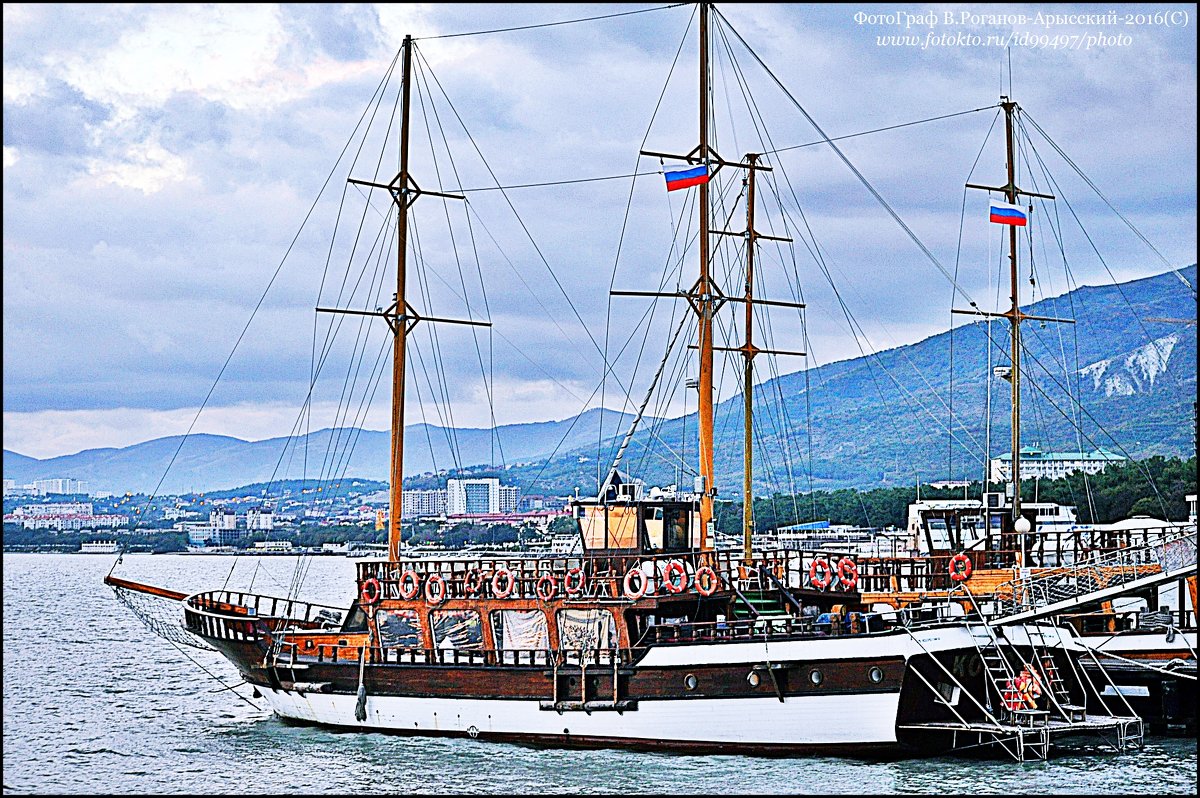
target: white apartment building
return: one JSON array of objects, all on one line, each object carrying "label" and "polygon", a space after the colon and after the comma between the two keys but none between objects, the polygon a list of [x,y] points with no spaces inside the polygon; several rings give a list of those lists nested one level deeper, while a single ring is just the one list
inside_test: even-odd
[{"label": "white apartment building", "polygon": [[[1020,448],[1020,476],[1022,480],[1035,478],[1054,479],[1078,471],[1090,474],[1101,472],[1108,464],[1125,462],[1126,458],[1118,454],[1102,449],[1098,449],[1092,452],[1043,452],[1037,444]],[[1012,456],[1010,452],[990,460],[990,470],[989,479],[993,481],[1010,481],[1012,471]]]},{"label": "white apartment building", "polygon": [[520,488],[516,486],[511,486],[499,485],[498,512],[503,513],[512,513],[517,512],[519,508],[521,495]]},{"label": "white apartment building", "polygon": [[45,496],[55,494],[85,494],[89,491],[87,482],[69,478],[52,478],[46,479],[34,480],[31,485],[36,495]]},{"label": "white apartment building", "polygon": [[272,509],[263,507],[265,508],[252,508],[247,511],[246,520],[246,527],[248,531],[272,531],[274,528],[274,517]]},{"label": "white apartment building", "polygon": [[448,489],[433,489],[431,490],[403,490],[402,495],[402,517],[419,518],[446,515],[448,505]]},{"label": "white apartment building", "polygon": [[477,515],[498,513],[500,505],[500,486],[498,478],[478,478],[474,479],[449,479],[447,483],[447,515]]}]

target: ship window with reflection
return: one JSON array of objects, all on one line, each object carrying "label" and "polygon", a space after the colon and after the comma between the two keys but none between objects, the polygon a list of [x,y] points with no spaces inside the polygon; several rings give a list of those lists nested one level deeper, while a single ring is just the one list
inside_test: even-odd
[{"label": "ship window with reflection", "polygon": [[431,626],[433,633],[435,647],[439,649],[483,650],[482,626],[479,612],[474,610],[443,610],[431,612]]},{"label": "ship window with reflection", "polygon": [[389,610],[381,609],[376,612],[376,621],[381,645],[386,648],[421,648],[421,629],[419,616],[416,610],[408,609],[397,609]]}]

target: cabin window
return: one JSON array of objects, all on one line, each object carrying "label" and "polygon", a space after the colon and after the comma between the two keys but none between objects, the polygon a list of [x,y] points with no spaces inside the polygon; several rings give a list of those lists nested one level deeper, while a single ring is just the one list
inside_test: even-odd
[{"label": "cabin window", "polygon": [[540,610],[501,610],[491,614],[495,648],[508,652],[523,650],[546,651],[549,647],[548,626],[545,613]]},{"label": "cabin window", "polygon": [[561,649],[570,650],[584,650],[611,649],[616,647],[617,638],[615,624],[611,612],[605,609],[593,610],[570,609],[557,612],[557,623]]},{"label": "cabin window", "polygon": [[931,549],[936,550],[950,550],[951,546],[946,521],[944,518],[929,518],[927,521],[927,528],[929,535],[929,540]]},{"label": "cabin window", "polygon": [[482,624],[478,610],[443,610],[430,613],[435,647],[439,649],[474,650],[483,650]]},{"label": "cabin window", "polygon": [[408,609],[399,609],[387,610],[381,609],[376,612],[376,621],[381,645],[386,648],[390,647],[403,648],[421,648],[421,629],[419,616],[416,610]]}]

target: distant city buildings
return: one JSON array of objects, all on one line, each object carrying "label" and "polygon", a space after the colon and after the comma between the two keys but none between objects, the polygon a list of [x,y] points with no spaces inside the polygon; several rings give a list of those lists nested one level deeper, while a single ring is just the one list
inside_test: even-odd
[{"label": "distant city buildings", "polygon": [[[1058,478],[1077,471],[1092,474],[1102,471],[1110,464],[1126,462],[1126,458],[1118,454],[1102,449],[1087,453],[1083,452],[1043,452],[1037,444],[1020,448],[1020,479],[1044,478],[1049,479]],[[1010,452],[990,460],[990,469],[989,480],[994,481],[1010,481],[1012,472],[1012,456]]]},{"label": "distant city buildings", "polygon": [[442,489],[417,490],[402,490],[402,517],[409,518],[420,518],[442,516],[447,513],[447,489]]},{"label": "distant city buildings", "polygon": [[89,491],[89,484],[85,481],[69,478],[40,479],[18,486],[13,479],[3,479],[3,493],[5,497],[62,495],[87,495]]},{"label": "distant city buildings", "polygon": [[28,529],[45,529],[57,532],[117,528],[125,525],[129,521],[126,516],[115,514],[94,514],[92,502],[69,502],[60,503],[33,504],[16,508],[12,513],[5,514],[3,518],[5,523],[17,523]]}]

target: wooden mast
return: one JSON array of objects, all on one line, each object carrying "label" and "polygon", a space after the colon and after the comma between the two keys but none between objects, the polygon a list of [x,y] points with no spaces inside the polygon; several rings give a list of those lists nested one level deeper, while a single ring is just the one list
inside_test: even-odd
[{"label": "wooden mast", "polygon": [[[1011,434],[1012,470],[1011,475],[1013,487],[1012,516],[1014,523],[1021,518],[1020,439],[1020,320],[1018,276],[1017,229],[1015,225],[1009,225],[1010,264],[1010,282],[1011,302],[1009,314],[1011,335]],[[1018,199],[1015,181],[1015,156],[1013,114],[1016,103],[1004,97],[1001,104],[1005,112],[1006,123],[1007,177],[1005,197],[1008,202],[1015,205]]]},{"label": "wooden mast", "polygon": [[[1020,472],[1020,375],[1021,321],[1027,319],[1054,322],[1075,323],[1070,319],[1035,316],[1021,312],[1019,301],[1017,225],[1009,225],[1010,307],[1006,313],[987,313],[976,310],[951,312],[1008,318],[1010,325],[1010,344],[1011,372],[1008,376],[1011,389],[1011,469],[1010,478],[1013,489],[1011,516],[1015,532],[1020,534],[1018,558],[1021,565],[1026,564],[1025,535],[1017,526],[1022,518]],[[1019,106],[1007,96],[1001,96],[1000,107],[1005,111],[1006,127],[1006,185],[998,187],[966,183],[967,187],[992,191],[1002,191],[1008,204],[1016,205],[1020,196],[1037,197],[1054,200],[1054,195],[1025,191],[1016,186],[1014,113]]]},{"label": "wooden mast", "polygon": [[[405,352],[408,327],[405,319],[399,319],[394,328],[392,386],[388,557],[393,563],[400,559],[402,499],[405,378]],[[398,204],[397,237],[397,287],[395,301],[397,314],[403,315],[407,307],[405,293],[407,236],[408,157],[410,125],[410,102],[412,77],[411,62],[412,39],[410,35],[405,37],[403,44],[402,118],[399,161],[399,179],[401,200]]]},{"label": "wooden mast", "polygon": [[743,539],[744,559],[747,564],[752,560],[753,503],[752,478],[752,451],[753,437],[752,415],[753,393],[753,275],[755,246],[754,225],[755,191],[755,166],[759,155],[750,152],[746,157],[750,167],[747,177],[746,258],[745,293],[745,333],[743,389],[744,398]]},{"label": "wooden mast", "polygon": [[[699,279],[697,287],[699,294],[699,388],[698,393],[699,465],[702,488],[700,503],[701,549],[707,549],[713,544],[713,498],[715,494],[713,444],[713,286],[709,273],[709,186],[707,181],[699,185]],[[709,162],[708,123],[709,66],[708,61],[709,5],[703,1],[700,5],[700,130],[699,157],[707,170]]]}]

